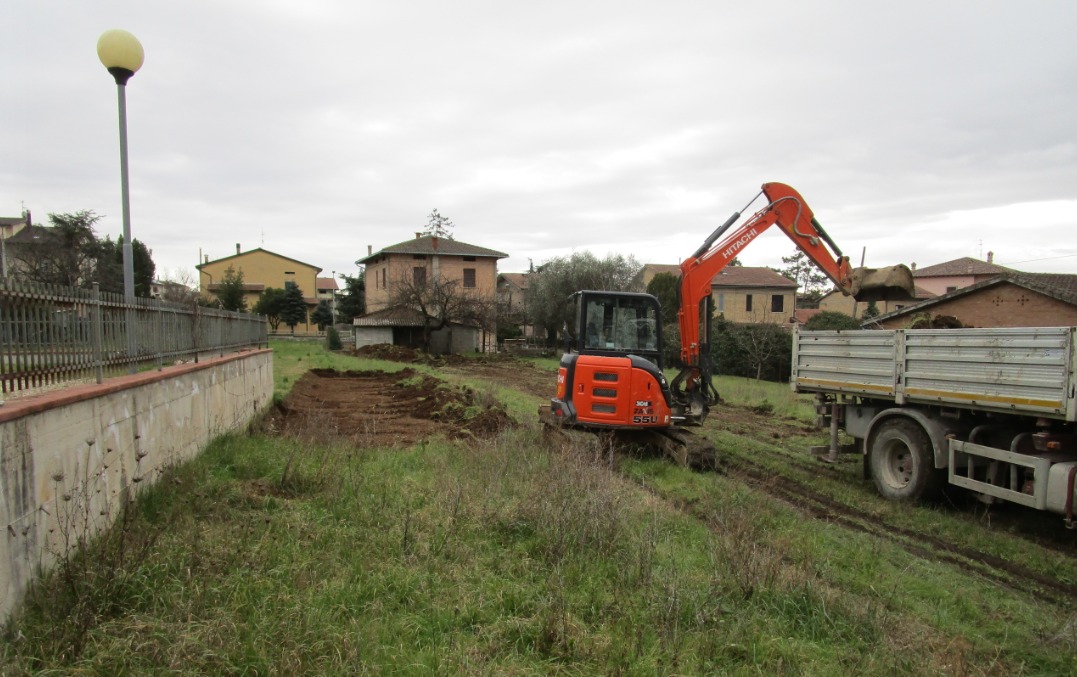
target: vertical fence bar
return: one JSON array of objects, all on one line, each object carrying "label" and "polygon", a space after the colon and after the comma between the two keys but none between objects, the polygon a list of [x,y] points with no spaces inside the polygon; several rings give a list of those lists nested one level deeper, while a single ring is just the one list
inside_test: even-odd
[{"label": "vertical fence bar", "polygon": [[104,361],[103,346],[103,321],[99,287],[98,283],[94,282],[92,287],[91,310],[91,314],[93,330],[93,343],[92,347],[96,381],[99,384],[103,383]]}]

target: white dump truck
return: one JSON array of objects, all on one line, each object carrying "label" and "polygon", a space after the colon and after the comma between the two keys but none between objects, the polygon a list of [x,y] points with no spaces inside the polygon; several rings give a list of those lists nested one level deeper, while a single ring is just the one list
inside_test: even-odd
[{"label": "white dump truck", "polygon": [[[797,331],[793,345],[791,384],[795,392],[816,394],[822,422],[830,426],[831,436],[827,457],[834,459],[840,450],[863,453],[865,478],[870,476],[884,498],[912,502],[941,488],[944,481],[977,493],[986,501],[1008,501],[1064,515],[1068,526],[1074,526],[1074,481],[1077,474],[1077,394],[1075,327],[1027,328]],[[840,449],[839,428],[854,439],[854,444]]]}]

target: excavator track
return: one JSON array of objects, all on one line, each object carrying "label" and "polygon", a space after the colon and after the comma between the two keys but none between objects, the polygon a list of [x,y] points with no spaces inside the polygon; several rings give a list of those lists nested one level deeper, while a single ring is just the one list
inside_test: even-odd
[{"label": "excavator track", "polygon": [[543,425],[543,435],[548,444],[562,450],[570,449],[598,455],[613,452],[631,455],[650,454],[661,454],[681,466],[702,471],[716,470],[717,466],[717,450],[710,441],[684,428],[646,429],[627,430],[565,426],[552,415],[547,405],[539,408],[539,418]]}]

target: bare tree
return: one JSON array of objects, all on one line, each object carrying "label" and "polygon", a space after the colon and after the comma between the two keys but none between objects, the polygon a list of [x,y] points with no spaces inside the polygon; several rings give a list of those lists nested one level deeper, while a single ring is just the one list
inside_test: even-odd
[{"label": "bare tree", "polygon": [[422,349],[429,353],[432,333],[453,323],[476,326],[489,330],[493,325],[492,319],[496,312],[494,300],[472,292],[464,288],[461,281],[442,278],[428,280],[404,274],[395,282],[391,284],[389,306],[398,309],[409,309],[418,313],[423,323]]},{"label": "bare tree", "polygon": [[197,290],[194,276],[189,269],[178,268],[166,273],[160,280],[160,296],[162,300],[187,306],[196,304],[200,296]]}]

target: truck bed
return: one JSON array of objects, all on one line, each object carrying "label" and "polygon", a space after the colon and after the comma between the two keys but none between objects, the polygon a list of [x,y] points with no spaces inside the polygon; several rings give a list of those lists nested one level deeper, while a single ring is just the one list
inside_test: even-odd
[{"label": "truck bed", "polygon": [[1040,327],[1026,328],[810,331],[799,331],[794,334],[791,385],[795,392],[824,393],[888,400],[898,404],[925,404],[1044,417],[1069,421],[1075,421],[1075,374],[1077,356],[1074,346],[1076,327]]}]

